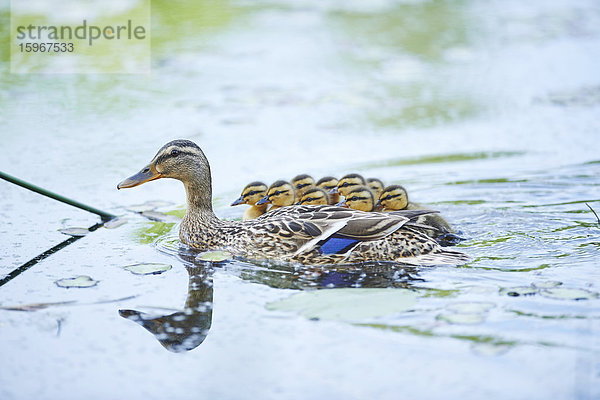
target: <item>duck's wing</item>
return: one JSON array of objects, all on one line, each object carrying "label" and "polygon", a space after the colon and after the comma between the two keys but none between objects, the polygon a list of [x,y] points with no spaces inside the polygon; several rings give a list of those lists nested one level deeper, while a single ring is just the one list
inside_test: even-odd
[{"label": "duck's wing", "polygon": [[286,231],[304,232],[312,237],[322,237],[325,232],[331,231],[333,227],[338,228],[329,234],[335,233],[363,241],[380,239],[390,234],[406,224],[411,225],[416,224],[417,218],[423,215],[438,212],[429,210],[406,210],[390,212],[366,212],[328,205],[309,205],[305,206],[285,207],[272,211],[258,219],[283,225]]},{"label": "duck's wing", "polygon": [[428,218],[427,215],[436,214],[440,212],[438,211],[426,209],[422,209],[420,210],[403,210],[388,212],[388,214],[402,216],[409,218],[410,221],[406,222],[406,227],[415,228],[422,231],[425,230],[427,231],[442,232],[439,228],[422,222],[425,220],[422,218]]},{"label": "duck's wing", "polygon": [[381,213],[373,212],[369,213],[350,209],[325,205],[318,206],[298,206],[279,209],[264,215],[258,219],[264,221],[263,227],[269,230],[270,234],[276,234],[285,238],[293,238],[302,243],[294,254],[296,255],[317,248],[324,254],[340,254],[347,253],[362,242],[384,238],[427,211],[412,211],[405,213]]}]

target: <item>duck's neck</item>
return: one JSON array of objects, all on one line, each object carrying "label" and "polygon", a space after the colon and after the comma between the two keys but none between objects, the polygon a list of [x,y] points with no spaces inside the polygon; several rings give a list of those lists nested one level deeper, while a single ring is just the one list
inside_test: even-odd
[{"label": "duck's neck", "polygon": [[212,205],[210,181],[203,184],[191,181],[184,183],[187,196],[187,209],[180,226],[179,236],[183,243],[196,248],[205,250],[215,247],[223,247],[227,245],[228,237],[228,233],[225,227],[230,225],[231,222],[222,221],[213,212]]},{"label": "duck's neck", "polygon": [[266,212],[267,209],[269,205],[267,202],[267,204],[255,205],[257,204],[252,205],[253,208],[263,213]]},{"label": "duck's neck", "polygon": [[204,185],[200,183],[195,181],[194,181],[184,183],[187,197],[187,206],[189,210],[198,211],[205,211],[213,213],[212,206],[212,191],[210,185]]},{"label": "duck's neck", "polygon": [[212,204],[212,192],[210,182],[205,182],[189,181],[184,183],[187,197],[187,207],[185,219],[192,220],[205,223],[207,225],[214,225],[221,222],[216,216],[213,211]]}]

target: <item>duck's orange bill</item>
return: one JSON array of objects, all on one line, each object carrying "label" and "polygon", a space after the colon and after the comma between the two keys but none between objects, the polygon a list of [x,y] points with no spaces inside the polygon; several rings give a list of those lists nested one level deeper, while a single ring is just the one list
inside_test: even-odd
[{"label": "duck's orange bill", "polygon": [[143,169],[137,173],[127,178],[121,182],[117,185],[117,189],[126,188],[131,188],[153,180],[158,179],[163,176],[152,167],[148,166]]}]

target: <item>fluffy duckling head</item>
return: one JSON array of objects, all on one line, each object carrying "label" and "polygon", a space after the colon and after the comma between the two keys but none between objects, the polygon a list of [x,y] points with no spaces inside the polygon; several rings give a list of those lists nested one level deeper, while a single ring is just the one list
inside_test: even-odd
[{"label": "fluffy duckling head", "polygon": [[407,207],[409,202],[407,192],[403,186],[399,185],[392,185],[385,188],[379,198],[379,204],[383,207],[384,211],[389,211],[402,210]]},{"label": "fluffy duckling head", "polygon": [[339,192],[337,191],[338,179],[332,176],[327,176],[322,178],[316,183],[316,187],[320,188],[326,191],[328,195],[330,205],[334,205],[339,202],[340,198]]},{"label": "fluffy duckling head", "polygon": [[293,187],[300,195],[304,193],[309,189],[315,186],[315,181],[310,175],[304,174],[300,174],[293,178],[290,182]]},{"label": "fluffy duckling head", "polygon": [[329,197],[326,191],[320,188],[312,188],[307,190],[301,198],[298,204],[301,205],[325,205],[329,204]]},{"label": "fluffy duckling head", "polygon": [[332,194],[338,192],[346,198],[349,192],[358,186],[365,186],[366,182],[364,178],[360,175],[355,173],[351,173],[344,176],[338,181],[337,190],[335,189],[332,190]]},{"label": "fluffy duckling head", "polygon": [[268,187],[262,182],[255,181],[249,184],[243,189],[241,194],[239,198],[232,203],[231,206],[242,204],[256,205],[256,203],[262,199],[267,193]]},{"label": "fluffy duckling head", "polygon": [[338,203],[339,206],[346,207],[357,210],[371,212],[369,211],[374,211],[375,205],[375,199],[372,191],[367,187],[363,185],[359,185],[353,187],[345,196],[345,201]]},{"label": "fluffy duckling head", "polygon": [[320,180],[316,182],[316,187],[320,188],[326,191],[329,191],[337,187],[338,183],[338,181],[335,177],[331,176],[327,176],[320,179]]},{"label": "fluffy duckling head", "polygon": [[366,179],[367,185],[373,191],[376,198],[379,198],[385,187],[383,183],[380,179],[376,178],[368,178]]},{"label": "fluffy duckling head", "polygon": [[295,202],[295,194],[293,186],[289,182],[282,180],[278,180],[271,185],[268,190],[266,195],[261,200],[256,203],[258,205],[269,203],[276,207],[280,207],[293,205]]}]

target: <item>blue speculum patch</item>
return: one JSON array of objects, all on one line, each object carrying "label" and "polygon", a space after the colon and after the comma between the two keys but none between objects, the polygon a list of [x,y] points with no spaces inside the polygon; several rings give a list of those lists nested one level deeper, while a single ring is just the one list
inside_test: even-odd
[{"label": "blue speculum patch", "polygon": [[344,254],[356,245],[359,241],[355,239],[339,236],[334,235],[325,240],[325,242],[321,244],[320,249],[321,254]]}]

